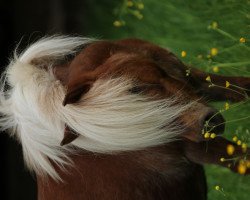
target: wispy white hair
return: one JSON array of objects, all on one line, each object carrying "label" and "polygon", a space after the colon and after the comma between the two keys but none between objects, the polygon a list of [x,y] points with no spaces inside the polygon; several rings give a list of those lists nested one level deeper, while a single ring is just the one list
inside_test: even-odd
[{"label": "wispy white hair", "polygon": [[[178,117],[191,106],[192,103],[178,105],[177,98],[173,98],[157,100],[153,98],[138,94],[132,94],[128,92],[133,86],[133,81],[125,77],[105,79],[98,79],[88,93],[84,95],[78,103],[64,106],[62,104],[66,90],[62,84],[55,77],[52,71],[53,64],[63,61],[66,56],[76,53],[82,46],[92,41],[84,38],[68,37],[48,37],[40,40],[32,45],[18,56],[16,55],[7,68],[5,74],[2,78],[0,100],[0,114],[1,112],[0,125],[2,130],[10,129],[12,134],[16,136],[22,144],[24,156],[27,166],[38,174],[43,175],[49,175],[56,180],[60,178],[51,163],[51,161],[60,166],[70,163],[69,154],[74,152],[75,148],[100,153],[114,153],[123,151],[136,150],[171,142],[183,131],[182,127],[176,123]],[[63,138],[65,125],[68,125],[71,129],[80,134],[78,138],[69,145],[59,146]]]}]

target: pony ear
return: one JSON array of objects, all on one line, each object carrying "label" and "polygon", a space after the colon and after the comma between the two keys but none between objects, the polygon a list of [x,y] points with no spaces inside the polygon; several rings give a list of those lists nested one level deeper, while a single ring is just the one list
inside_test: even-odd
[{"label": "pony ear", "polygon": [[64,137],[60,144],[62,146],[70,143],[75,140],[75,139],[79,137],[80,134],[77,133],[73,130],[69,128],[70,127],[66,125],[64,132]]},{"label": "pony ear", "polygon": [[67,92],[63,101],[63,106],[66,106],[68,104],[72,104],[78,102],[82,96],[83,95],[87,93],[91,88],[93,84],[92,80],[87,82],[85,82],[68,87]]}]

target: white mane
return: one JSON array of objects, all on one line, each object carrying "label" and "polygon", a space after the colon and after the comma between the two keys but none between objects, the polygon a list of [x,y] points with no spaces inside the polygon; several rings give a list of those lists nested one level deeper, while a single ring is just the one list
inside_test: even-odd
[{"label": "white mane", "polygon": [[[51,163],[52,161],[60,166],[71,163],[67,155],[74,152],[75,147],[94,152],[109,153],[113,153],[121,151],[136,150],[173,141],[183,130],[179,125],[174,122],[180,115],[190,107],[191,103],[183,105],[177,104],[176,99],[152,100],[154,99],[141,95],[131,94],[127,91],[132,88],[132,81],[124,77],[112,79],[98,79],[88,93],[83,96],[79,103],[66,105],[65,108],[62,104],[65,94],[65,89],[59,81],[55,79],[51,68],[53,64],[64,60],[66,56],[76,53],[83,45],[93,41],[85,38],[65,37],[50,37],[38,41],[32,45],[19,56],[16,55],[7,68],[5,74],[2,78],[0,100],[0,114],[1,112],[0,125],[2,130],[9,129],[13,135],[17,136],[22,145],[24,157],[27,165],[30,169],[41,175],[49,175],[56,180],[60,178]],[[81,135],[69,145],[60,146],[64,133],[65,124]]]}]

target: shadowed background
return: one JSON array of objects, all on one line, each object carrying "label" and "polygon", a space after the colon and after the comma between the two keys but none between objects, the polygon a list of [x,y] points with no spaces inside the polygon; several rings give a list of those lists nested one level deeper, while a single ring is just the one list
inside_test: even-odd
[{"label": "shadowed background", "polygon": [[[134,5],[128,8],[126,0],[76,0],[72,1],[62,0],[0,0],[0,64],[2,71],[7,64],[13,50],[21,39],[20,49],[33,41],[46,34],[61,33],[94,37],[101,39],[118,39],[128,37],[136,37],[153,42],[161,46],[170,48],[174,53],[186,63],[210,72],[221,74],[232,75],[250,76],[250,52],[249,48],[250,18],[250,0],[157,0],[131,1],[142,3],[144,8],[140,9]],[[21,147],[15,140],[9,138],[7,134],[0,134],[0,144],[1,152],[0,163],[1,199],[24,199],[28,200],[36,199],[36,185],[35,178],[31,176],[23,166]],[[248,200],[250,196],[250,178],[235,174],[226,169],[214,166],[206,166],[209,191],[208,195],[210,200],[225,199],[231,200],[235,199]],[[237,133],[240,138],[249,142],[250,135],[246,135],[250,125],[249,119],[227,124],[225,135],[230,139]],[[250,116],[250,105],[247,101],[244,105],[229,110],[223,114],[228,121]],[[222,33],[208,28],[215,21]],[[219,51],[215,57],[209,57],[211,48],[215,48]],[[218,185],[224,189],[224,194],[214,189],[214,185]],[[113,25],[114,21],[119,21],[127,25],[118,27]],[[239,44],[239,38],[243,37],[247,40],[244,45]],[[213,105],[219,109],[223,108],[224,103],[217,103]],[[130,11],[140,11],[142,18]],[[181,51],[186,51],[186,57],[181,57]],[[219,70],[214,70],[215,65]]]}]

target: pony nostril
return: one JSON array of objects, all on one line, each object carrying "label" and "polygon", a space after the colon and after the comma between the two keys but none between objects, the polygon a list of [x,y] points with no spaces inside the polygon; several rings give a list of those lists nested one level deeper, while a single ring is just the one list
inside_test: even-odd
[{"label": "pony nostril", "polygon": [[219,134],[223,134],[225,127],[225,121],[223,117],[218,111],[215,110],[208,112],[203,121],[204,130],[207,132]]}]

